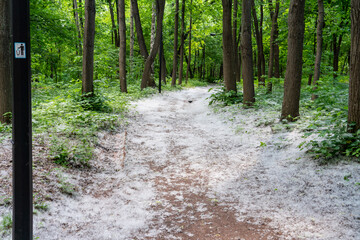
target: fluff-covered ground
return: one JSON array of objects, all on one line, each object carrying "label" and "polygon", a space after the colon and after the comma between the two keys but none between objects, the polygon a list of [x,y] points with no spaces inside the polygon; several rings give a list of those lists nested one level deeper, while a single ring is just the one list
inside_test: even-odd
[{"label": "fluff-covered ground", "polygon": [[[39,239],[219,239],[360,239],[360,164],[345,162],[339,164],[320,166],[298,147],[303,140],[301,129],[296,127],[284,127],[277,121],[279,113],[270,109],[244,109],[238,106],[212,109],[208,106],[209,88],[195,88],[156,96],[136,102],[136,112],[125,132],[99,134],[100,141],[92,169],[78,171],[52,170],[60,187],[66,183],[70,186],[76,186],[70,195],[61,194],[49,201],[49,210],[35,214],[34,235]],[[10,178],[9,165],[1,161],[1,183]],[[4,204],[0,209],[0,217],[10,211],[10,206]],[[0,150],[0,156],[5,156],[9,150],[5,142]],[[1,193],[7,192],[5,185],[0,185]],[[123,166],[124,142],[126,154]],[[52,180],[50,172],[48,178]]]}]

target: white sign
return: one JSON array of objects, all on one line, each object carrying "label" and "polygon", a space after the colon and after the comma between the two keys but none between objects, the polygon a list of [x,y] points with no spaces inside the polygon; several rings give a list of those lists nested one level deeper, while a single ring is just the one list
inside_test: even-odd
[{"label": "white sign", "polygon": [[15,42],[14,44],[15,58],[18,59],[26,59],[26,44],[22,42]]}]

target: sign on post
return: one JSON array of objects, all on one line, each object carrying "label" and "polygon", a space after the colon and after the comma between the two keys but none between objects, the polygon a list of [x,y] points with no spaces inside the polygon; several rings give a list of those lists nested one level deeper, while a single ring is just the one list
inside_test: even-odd
[{"label": "sign on post", "polygon": [[12,0],[11,14],[12,18],[13,52],[13,57],[12,61],[13,65],[13,123],[13,223],[12,240],[29,240],[33,239],[33,208],[32,169],[32,138],[31,115],[31,82],[30,59],[30,25],[29,0]]}]

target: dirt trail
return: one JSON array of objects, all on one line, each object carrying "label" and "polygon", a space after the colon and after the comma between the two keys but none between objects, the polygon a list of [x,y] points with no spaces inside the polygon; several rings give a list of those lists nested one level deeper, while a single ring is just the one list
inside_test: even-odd
[{"label": "dirt trail", "polygon": [[[162,94],[134,103],[136,112],[126,130],[127,134],[125,167],[121,168],[123,149],[124,129],[115,134],[103,133],[99,134],[100,139],[92,169],[83,171],[75,170],[48,173],[60,175],[63,182],[68,182],[78,186],[73,196],[62,195],[50,202],[49,211],[35,215],[34,234],[36,239],[57,240],[128,240],[135,239],[232,240],[281,239],[358,240],[360,235],[360,165],[353,163],[325,166],[319,166],[297,147],[303,140],[298,129],[274,131],[279,111],[248,109],[233,107],[216,114],[207,106],[208,88],[195,88],[187,90]],[[0,214],[10,210],[0,206]],[[46,184],[64,184],[51,182]]]}]

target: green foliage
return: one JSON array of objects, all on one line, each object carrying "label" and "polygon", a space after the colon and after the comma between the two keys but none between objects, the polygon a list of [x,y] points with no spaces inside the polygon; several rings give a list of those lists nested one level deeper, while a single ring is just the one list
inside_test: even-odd
[{"label": "green foliage", "polygon": [[[215,89],[215,94],[213,92],[209,98],[210,99],[209,104],[210,105],[211,105],[215,103],[219,103],[225,106],[233,105],[234,104],[238,104],[242,102],[243,100],[243,95],[234,91],[226,91],[225,87],[221,87],[220,89]],[[213,90],[214,90],[212,87],[211,89],[210,87],[209,92]]]},{"label": "green foliage", "polygon": [[9,231],[12,227],[12,216],[9,212],[9,214],[2,216],[2,219],[0,223],[0,237],[5,236]]}]

